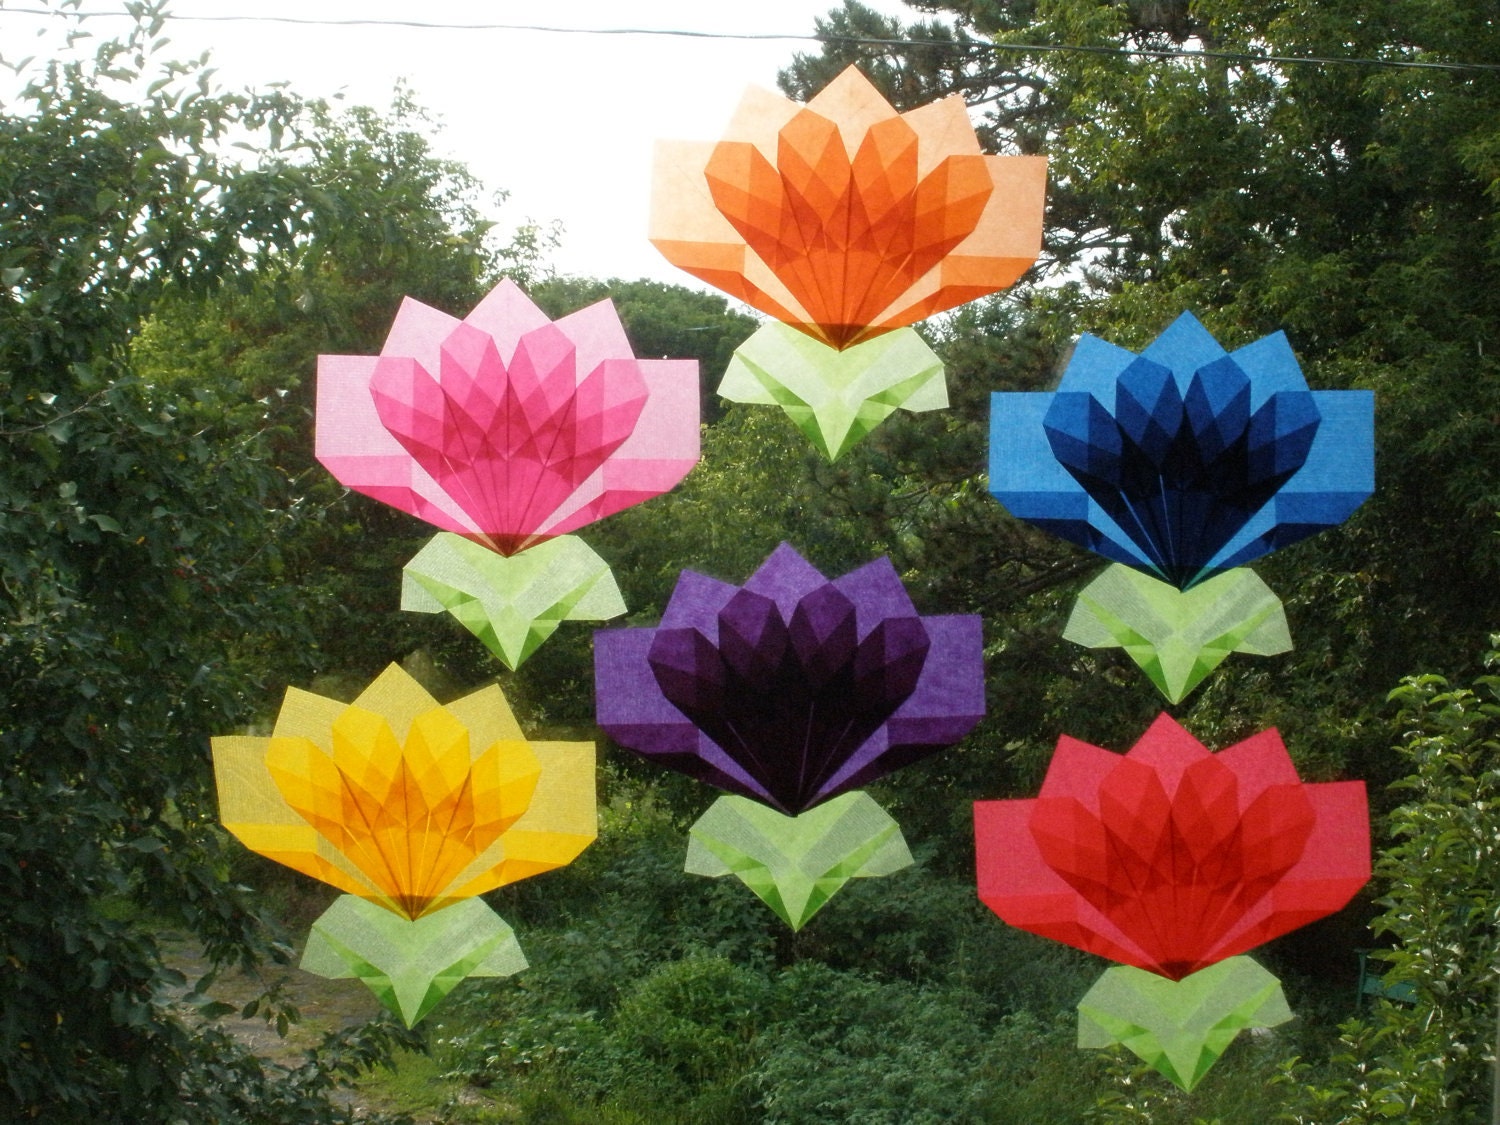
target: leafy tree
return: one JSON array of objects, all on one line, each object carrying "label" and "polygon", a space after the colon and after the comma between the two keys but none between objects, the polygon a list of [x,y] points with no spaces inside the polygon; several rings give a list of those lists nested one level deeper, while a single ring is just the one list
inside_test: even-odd
[{"label": "leafy tree", "polygon": [[[1023,67],[1002,69],[982,36],[974,36],[970,25],[929,20],[903,25],[899,19],[881,14],[854,0],[814,21],[817,36],[826,43],[820,55],[798,54],[779,76],[779,84],[786,94],[805,101],[850,65],[857,65],[898,109],[910,109],[944,96],[959,94],[971,105],[994,107],[991,119],[984,122],[982,136],[994,147],[1014,145],[1022,151],[1035,151],[1036,140],[1023,126],[1040,109],[1043,84],[1039,76]],[[1010,26],[1024,26],[1025,15],[1010,20]],[[917,46],[888,46],[898,39]]]},{"label": "leafy tree", "polygon": [[1495,810],[1500,782],[1500,653],[1489,653],[1490,673],[1459,687],[1436,675],[1411,676],[1391,697],[1400,704],[1398,754],[1411,772],[1392,787],[1406,799],[1389,815],[1390,846],[1379,856],[1374,874],[1383,891],[1372,930],[1395,944],[1371,956],[1386,966],[1381,981],[1393,999],[1379,999],[1370,1015],[1345,1025],[1340,1045],[1324,1074],[1304,1065],[1289,1067],[1287,1084],[1297,1095],[1284,1120],[1344,1125],[1398,1119],[1411,1122],[1453,1123],[1490,1121],[1497,1005],[1500,1001],[1500,859],[1493,844],[1500,827]]},{"label": "leafy tree", "polygon": [[186,401],[207,393],[206,414],[228,433],[251,433],[268,446],[285,481],[282,500],[290,515],[277,528],[276,578],[298,591],[313,669],[366,679],[387,662],[445,637],[436,620],[398,613],[399,569],[431,534],[426,525],[375,501],[349,493],[313,459],[314,374],[318,355],[376,352],[404,298],[411,297],[460,317],[466,314],[500,273],[527,284],[541,275],[550,233],[525,227],[503,245],[479,211],[477,183],[463,166],[435,157],[421,131],[431,125],[406,92],[400,91],[387,117],[361,106],[336,116],[316,105],[304,113],[308,151],[305,164],[289,171],[302,183],[303,229],[296,243],[270,256],[252,273],[230,280],[211,293],[172,292],[158,305],[131,346],[141,377]]},{"label": "leafy tree", "polygon": [[[214,1031],[194,1031],[174,1002],[185,983],[163,965],[153,928],[184,925],[202,939],[213,962],[287,956],[262,927],[244,890],[225,880],[231,856],[215,823],[206,735],[247,720],[284,681],[319,669],[321,617],[343,589],[326,577],[334,548],[349,552],[359,518],[337,513],[332,490],[309,478],[308,373],[317,350],[362,350],[404,291],[465,308],[493,265],[535,266],[536,238],[488,252],[466,180],[426,152],[401,105],[391,125],[362,110],[336,119],[287,95],[231,95],[214,90],[202,66],[156,62],[161,13],[148,3],[124,41],[104,44],[93,58],[48,63],[0,114],[8,159],[0,165],[0,440],[0,651],[8,674],[0,691],[0,1004],[0,1104],[7,1119],[227,1122],[347,1119],[327,1095],[333,1084],[413,1040],[383,1024],[335,1037],[298,1072],[271,1072]],[[261,159],[242,165],[222,156],[225,136],[250,136]],[[265,1004],[272,1021],[296,1016],[283,1002]],[[216,1008],[190,991],[207,1016]]]},{"label": "leafy tree", "polygon": [[692,289],[643,279],[633,281],[566,278],[549,278],[531,289],[531,297],[554,319],[608,297],[615,305],[637,357],[697,360],[702,388],[702,421],[712,423],[719,417],[723,403],[714,392],[735,349],[757,328],[757,319],[743,312],[730,310],[726,298]]}]

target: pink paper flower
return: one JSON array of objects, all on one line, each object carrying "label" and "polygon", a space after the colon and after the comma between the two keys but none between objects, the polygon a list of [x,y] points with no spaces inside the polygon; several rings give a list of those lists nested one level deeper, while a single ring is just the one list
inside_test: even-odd
[{"label": "pink paper flower", "polygon": [[379,356],[319,356],[316,425],[316,456],[344,485],[508,556],[672,489],[699,459],[697,364],[692,360],[635,360],[611,302],[605,300],[552,323],[513,282],[503,280],[462,322],[410,298],[404,300]]}]

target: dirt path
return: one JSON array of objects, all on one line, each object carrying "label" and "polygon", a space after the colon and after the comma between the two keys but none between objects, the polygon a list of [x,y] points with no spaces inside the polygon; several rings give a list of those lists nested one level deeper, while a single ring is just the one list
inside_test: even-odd
[{"label": "dirt path", "polygon": [[[326,1033],[361,1024],[378,1014],[382,1006],[369,989],[356,979],[332,980],[305,973],[291,966],[265,965],[254,975],[235,969],[224,970],[208,990],[210,998],[235,1006],[237,1012],[217,1019],[215,1024],[261,1059],[290,1069],[304,1062],[304,1052],[318,1045]],[[169,933],[158,936],[165,964],[184,974],[190,989],[212,968],[199,945],[179,934]],[[248,1018],[239,1015],[238,1010],[276,984],[283,984],[301,1019],[288,1027],[284,1037],[260,1013]],[[354,1110],[356,1118],[376,1108],[360,1090],[348,1088],[335,1091],[334,1098]]]},{"label": "dirt path", "polygon": [[[331,980],[301,971],[293,966],[266,965],[253,975],[236,969],[224,970],[208,990],[211,998],[234,1006],[237,1011],[214,1022],[261,1059],[289,1068],[304,1062],[304,1052],[318,1045],[326,1033],[362,1024],[381,1012],[380,1002],[359,979]],[[412,1084],[398,1106],[376,1080],[368,1084],[373,1088],[349,1087],[336,1092],[334,1097],[360,1117],[379,1111],[404,1111],[424,1125],[438,1125],[455,1119],[472,1120],[463,1110],[476,1106],[496,1107],[494,1099],[453,1081],[432,1076],[418,1081],[420,1107],[407,1103]],[[178,933],[157,935],[166,965],[183,973],[190,988],[208,972],[211,966],[198,943]],[[236,1012],[275,984],[281,984],[302,1018],[282,1035],[259,1014],[245,1019]],[[431,1061],[414,1055],[410,1063],[417,1073],[436,1068]]]},{"label": "dirt path", "polygon": [[[246,1019],[234,1014],[217,1019],[216,1024],[260,1057],[282,1065],[294,1066],[302,1061],[302,1052],[320,1042],[324,1033],[364,1023],[380,1012],[379,1000],[357,979],[331,980],[302,972],[291,966],[266,965],[254,976],[237,969],[224,970],[208,991],[211,997],[240,1009],[275,984],[287,984],[287,994],[301,1015],[300,1022],[290,1026],[284,1038],[260,1014]],[[159,937],[165,963],[184,974],[190,987],[203,977],[211,967],[200,947],[180,935],[168,934]]]}]

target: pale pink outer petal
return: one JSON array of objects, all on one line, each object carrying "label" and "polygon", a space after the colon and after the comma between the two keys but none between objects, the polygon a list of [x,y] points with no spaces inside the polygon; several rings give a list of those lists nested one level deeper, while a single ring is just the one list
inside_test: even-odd
[{"label": "pale pink outer petal", "polygon": [[576,368],[580,382],[602,362],[613,359],[632,359],[634,355],[617,313],[610,299],[604,299],[557,320],[556,325],[573,343],[576,349]]},{"label": "pale pink outer petal", "polygon": [[508,366],[522,335],[552,323],[512,280],[503,279],[461,320],[410,297],[403,298],[380,352],[381,356],[405,356],[413,358],[436,379],[440,366],[440,346],[462,322],[491,336],[503,363]]},{"label": "pale pink outer petal", "polygon": [[315,456],[344,486],[381,501],[446,530],[463,533],[480,531],[462,510],[382,425],[369,387],[378,357],[366,356],[319,355],[318,362],[315,425]]},{"label": "pale pink outer petal", "polygon": [[[382,425],[370,391],[376,356],[319,355],[318,359],[315,419],[315,456],[343,485],[447,530],[462,533],[479,531],[463,511]],[[380,355],[411,356],[434,377],[438,371],[440,343],[462,322],[456,318],[406,296],[398,308]]]},{"label": "pale pink outer petal", "polygon": [[648,398],[632,434],[606,463],[580,485],[562,506],[538,529],[538,535],[553,536],[568,533],[606,516],[670,490],[686,476],[700,457],[699,389],[696,360],[640,360],[640,367],[648,389]]},{"label": "pale pink outer petal", "polygon": [[[504,279],[474,307],[464,319],[465,323],[488,334],[493,338],[502,362],[509,367],[521,337],[528,332],[552,323],[512,280]],[[405,335],[397,340],[400,313],[381,354],[406,354],[422,360],[423,353],[416,351],[392,351],[393,342],[405,347],[409,343]],[[423,361],[429,372],[437,373],[437,347],[451,330],[451,325],[444,333],[430,340],[414,341],[419,346],[431,346],[432,366]],[[580,367],[579,371],[586,375],[588,369]]]},{"label": "pale pink outer petal", "polygon": [[398,309],[380,353],[385,356],[406,356],[416,359],[427,371],[435,376],[439,369],[439,346],[460,323],[458,319],[410,297],[404,297]]}]

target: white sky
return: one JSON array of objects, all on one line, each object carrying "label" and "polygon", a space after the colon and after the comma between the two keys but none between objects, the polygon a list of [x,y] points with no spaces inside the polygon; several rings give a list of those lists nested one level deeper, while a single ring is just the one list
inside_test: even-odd
[{"label": "white sky", "polygon": [[[695,286],[693,279],[668,265],[646,241],[651,155],[655,139],[713,139],[721,133],[747,84],[775,88],[775,73],[798,51],[815,52],[817,44],[786,39],[754,41],[642,36],[604,36],[514,31],[182,21],[169,22],[170,53],[188,58],[210,48],[221,85],[233,89],[285,80],[303,97],[329,97],[342,91],[346,103],[388,107],[395,82],[404,77],[418,101],[443,123],[434,148],[467,164],[489,190],[509,190],[508,204],[492,214],[507,229],[526,219],[563,222],[564,244],[551,258],[559,273],[587,276],[647,277]],[[401,19],[437,23],[508,23],[580,28],[653,28],[743,34],[810,35],[817,17],[840,5],[840,0],[557,0],[545,4],[526,0],[174,0],[169,10],[179,16],[244,15],[334,19]],[[26,43],[42,21],[13,10],[37,5],[37,0],[0,0],[0,54],[10,59],[35,50]],[[862,0],[876,10],[912,21],[919,17],[897,0]],[[84,0],[88,10],[118,9],[120,0]],[[103,37],[118,24],[92,19],[84,25]]]}]

